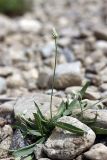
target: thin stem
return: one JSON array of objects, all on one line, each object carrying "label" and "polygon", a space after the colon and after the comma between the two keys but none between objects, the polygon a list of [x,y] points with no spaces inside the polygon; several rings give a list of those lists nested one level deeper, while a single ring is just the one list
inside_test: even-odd
[{"label": "thin stem", "polygon": [[54,71],[52,81],[52,90],[51,94],[50,107],[50,114],[52,120],[52,104],[53,92],[55,79],[55,74],[57,62],[57,52],[58,54],[57,49],[57,38],[55,38],[55,60]]}]

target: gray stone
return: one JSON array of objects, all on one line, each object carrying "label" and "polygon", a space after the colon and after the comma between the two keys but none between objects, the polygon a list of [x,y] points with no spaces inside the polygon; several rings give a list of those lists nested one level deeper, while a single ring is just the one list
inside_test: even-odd
[{"label": "gray stone", "polygon": [[7,80],[7,86],[10,88],[25,87],[26,85],[26,83],[22,75],[17,73],[13,74],[13,75],[8,77]]},{"label": "gray stone", "polygon": [[37,84],[39,88],[43,88],[44,89],[49,88],[49,83],[48,85],[50,76],[52,73],[53,72],[49,69],[47,69],[43,71],[40,71],[38,79]]},{"label": "gray stone", "polygon": [[48,58],[54,55],[54,49],[55,47],[53,42],[49,42],[51,43],[47,43],[41,50],[41,53],[43,58]]},{"label": "gray stone", "polygon": [[96,71],[96,67],[92,67],[92,69],[90,66],[89,70],[92,72],[94,72],[92,73],[88,73],[86,74],[86,78],[90,80],[91,84],[98,87],[100,84],[101,86],[102,81],[101,77],[99,75],[95,74],[93,74],[95,72],[99,72],[98,69]]},{"label": "gray stone", "polygon": [[[37,93],[33,94],[28,94],[19,98],[16,103],[14,107],[14,112],[16,117],[20,115],[25,114],[25,117],[27,118],[31,117],[29,118],[33,118],[33,113],[36,112],[36,108],[34,104],[34,100],[37,103],[42,113],[49,118],[50,116],[50,96],[48,95]],[[57,111],[57,109],[60,104],[62,100],[60,98],[54,97],[53,98],[53,106],[52,104],[53,108],[52,106],[53,112],[53,114],[54,116]]]},{"label": "gray stone", "polygon": [[87,121],[87,119],[90,120],[94,119],[96,115],[97,112],[96,126],[97,124],[98,127],[102,127],[107,128],[107,110],[105,109],[88,109],[83,112],[83,116]]},{"label": "gray stone", "polygon": [[4,78],[0,77],[0,94],[5,93],[7,88],[6,80]]},{"label": "gray stone", "polygon": [[97,39],[103,40],[107,40],[107,29],[102,27],[103,28],[94,28],[94,34]]},{"label": "gray stone", "polygon": [[6,124],[6,120],[4,118],[0,117],[0,127],[2,127]]},{"label": "gray stone", "polygon": [[58,41],[58,45],[62,47],[66,47],[71,43],[71,39],[68,37],[63,37],[65,38],[60,38]]},{"label": "gray stone", "polygon": [[20,130],[18,129],[17,128],[13,134],[11,148],[11,150],[16,150],[20,148],[27,146],[26,145],[24,138]]},{"label": "gray stone", "polygon": [[100,91],[105,92],[103,91],[107,91],[107,83],[104,83],[100,85]]},{"label": "gray stone", "polygon": [[9,67],[0,67],[0,76],[3,77],[9,77],[7,76],[12,75],[13,71],[13,68]]},{"label": "gray stone", "polygon": [[28,19],[24,17],[25,18],[20,19],[18,22],[19,28],[21,31],[28,32],[36,32],[37,34],[38,30],[39,32],[41,28],[41,24],[38,20],[34,19],[29,19],[31,18]]},{"label": "gray stone", "polygon": [[26,55],[26,52],[25,48],[19,45],[12,45],[14,46],[10,47],[8,51],[12,60],[13,63],[16,64],[20,62],[27,62],[27,58],[28,59]]},{"label": "gray stone", "polygon": [[96,144],[93,146],[92,146],[90,150],[84,153],[84,158],[91,160],[107,160],[107,146],[103,145],[105,144],[99,143],[97,144]]},{"label": "gray stone", "polygon": [[79,156],[74,160],[83,160],[83,158],[81,154],[80,156]]},{"label": "gray stone", "polygon": [[[71,63],[61,64],[56,67],[56,73],[55,77],[54,88],[59,89],[64,89],[70,86],[76,86],[81,85],[82,81],[81,70],[81,63],[79,62],[73,62],[75,63]],[[52,77],[51,75],[49,82],[50,86],[52,85]]]},{"label": "gray stone", "polygon": [[64,48],[63,47],[62,52],[65,57],[67,62],[69,63],[74,61],[75,60],[75,56],[72,50],[68,48]]},{"label": "gray stone", "polygon": [[71,124],[82,129],[86,132],[83,136],[80,136],[70,132],[57,127],[55,128],[50,136],[47,140],[44,145],[44,151],[48,156],[49,158],[63,160],[67,159],[68,160],[74,159],[77,155],[79,155],[86,150],[90,148],[93,144],[95,140],[95,134],[89,127],[82,123],[78,120],[77,119],[72,117],[65,116],[61,118],[60,119],[59,121]]},{"label": "gray stone", "polygon": [[8,115],[8,114],[12,115],[14,110],[15,98],[14,101],[12,101],[6,102],[0,105],[0,116],[4,115]]},{"label": "gray stone", "polygon": [[99,49],[104,50],[102,51],[107,51],[107,41],[99,40],[101,41],[97,41],[96,44],[96,48]]},{"label": "gray stone", "polygon": [[7,157],[8,153],[8,151],[10,147],[12,140],[12,136],[13,132],[11,127],[8,125],[3,126],[5,127],[0,127],[0,159],[3,158]]},{"label": "gray stone", "polygon": [[35,157],[37,160],[46,156],[44,154],[43,151],[43,144],[37,144],[36,148],[34,150]]}]

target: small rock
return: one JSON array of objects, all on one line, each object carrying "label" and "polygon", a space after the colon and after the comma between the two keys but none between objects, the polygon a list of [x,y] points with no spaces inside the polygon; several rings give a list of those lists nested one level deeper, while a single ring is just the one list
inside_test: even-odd
[{"label": "small rock", "polygon": [[[86,53],[85,48],[85,44],[81,43],[83,44],[76,44],[72,46],[74,54],[76,57],[76,59],[80,60],[84,62],[84,57]],[[82,53],[82,54],[81,55],[81,53]]]},{"label": "small rock", "polygon": [[36,32],[36,33],[40,31],[41,27],[41,23],[35,19],[36,20],[32,19],[28,19],[25,18],[21,19],[20,19],[18,23],[19,24],[19,28],[21,31],[28,32]]},{"label": "small rock", "polygon": [[103,40],[107,40],[107,29],[105,28],[94,28],[94,34],[97,39]]},{"label": "small rock", "polygon": [[43,148],[43,144],[37,144],[36,148],[34,150],[35,158],[38,159],[43,158],[44,157]]},{"label": "small rock", "polygon": [[42,89],[46,88],[49,88],[49,83],[48,85],[50,76],[52,74],[52,70],[50,68],[46,68],[46,69],[43,70],[45,71],[40,71],[37,84],[39,88],[44,88]]},{"label": "small rock", "polygon": [[64,38],[60,38],[58,41],[58,45],[61,47],[66,47],[71,43],[71,39],[68,37],[62,37]]},{"label": "small rock", "polygon": [[103,91],[107,91],[107,83],[103,83],[104,84],[101,84],[99,89],[101,90],[99,91],[105,92]]},{"label": "small rock", "polygon": [[91,51],[93,51],[95,48],[95,41],[96,43],[95,37],[91,36],[89,37],[85,40],[85,42],[86,50]]},{"label": "small rock", "polygon": [[107,51],[107,41],[99,40],[101,41],[97,41],[96,44],[96,48],[99,49],[104,50],[102,51]]},{"label": "small rock", "polygon": [[13,114],[14,109],[13,105],[14,106],[15,101],[8,101],[10,102],[6,102],[0,105],[0,116],[5,115],[11,114],[9,115]]},{"label": "small rock", "polygon": [[43,47],[42,46],[41,53],[43,58],[48,58],[54,55],[54,47],[55,49],[54,44],[55,43],[51,42],[49,43]]},{"label": "small rock", "polygon": [[104,144],[100,143],[97,143],[99,144],[94,144],[96,145],[92,146],[90,150],[84,153],[84,158],[91,160],[106,160],[107,158],[107,148]]},{"label": "small rock", "polygon": [[18,149],[26,146],[24,138],[20,130],[19,129],[15,130],[15,132],[13,134],[11,148],[13,150],[17,150]]},{"label": "small rock", "polygon": [[13,71],[13,68],[9,67],[0,67],[0,76],[3,77],[7,77],[11,75],[12,75]]},{"label": "small rock", "polygon": [[14,74],[13,75],[8,77],[7,80],[7,85],[9,88],[13,88],[24,87],[26,86],[26,83],[21,75],[22,74],[16,74],[18,73]]},{"label": "small rock", "polygon": [[[102,50],[96,50],[92,52],[90,56],[91,56],[92,59],[94,64],[95,62],[100,62],[103,58],[104,57],[104,59],[105,59],[104,54]],[[104,60],[105,61],[105,60]]]},{"label": "small rock", "polygon": [[67,37],[72,37],[70,38],[75,37],[79,37],[80,35],[80,33],[78,29],[77,28],[73,29],[70,28],[72,27],[67,28],[69,27],[65,27],[61,29],[60,32],[59,32],[62,37],[66,36]]},{"label": "small rock", "polygon": [[96,125],[99,127],[107,128],[107,110],[105,109],[96,109],[92,108],[94,109],[88,109],[83,112],[83,115],[84,119],[93,120],[95,117],[97,112],[98,115],[96,121]]},{"label": "small rock", "polygon": [[79,156],[74,160],[83,160],[83,158],[81,154],[80,156]]},{"label": "small rock", "polygon": [[99,75],[101,76],[102,82],[105,82],[106,84],[107,80],[107,75],[106,77],[107,71],[107,67],[106,67],[100,71]]},{"label": "small rock", "polygon": [[16,45],[9,48],[9,53],[13,63],[16,64],[20,62],[27,62],[26,51],[24,47],[23,49],[23,47],[19,45]]},{"label": "small rock", "polygon": [[69,63],[74,61],[75,59],[75,58],[74,54],[72,50],[68,48],[63,48],[62,51],[62,53],[65,57],[67,62]]},{"label": "small rock", "polygon": [[0,127],[2,127],[6,124],[6,120],[5,119],[0,117]]},{"label": "small rock", "polygon": [[67,116],[65,116],[59,119],[61,120],[59,121],[71,124],[82,129],[87,132],[82,136],[80,136],[70,132],[57,127],[54,129],[51,135],[47,140],[44,145],[44,151],[48,156],[49,158],[63,160],[67,159],[68,160],[74,159],[77,155],[79,155],[87,149],[89,149],[91,147],[95,140],[95,134],[89,127],[82,123],[78,120],[75,118]]},{"label": "small rock", "polygon": [[5,127],[0,127],[0,159],[3,158],[7,157],[8,153],[8,151],[10,147],[12,140],[12,136],[13,132],[11,127],[8,125],[3,126]]},{"label": "small rock", "polygon": [[4,78],[0,77],[0,94],[2,94],[6,92],[7,87],[6,80]]},{"label": "small rock", "polygon": [[[102,81],[100,76],[95,74],[89,73],[87,73],[86,76],[87,79],[89,79],[92,85],[99,86],[100,85]],[[96,72],[96,69],[95,70]],[[93,69],[93,71],[94,71],[94,70]]]},{"label": "small rock", "polygon": [[[82,84],[81,69],[81,64],[78,62],[73,62],[75,63],[71,63],[61,64],[56,67],[56,73],[55,77],[54,88],[59,89],[64,89],[70,86],[74,86],[78,85],[77,86]],[[52,77],[54,76],[51,76],[49,80],[49,84],[51,87],[52,83]]]}]

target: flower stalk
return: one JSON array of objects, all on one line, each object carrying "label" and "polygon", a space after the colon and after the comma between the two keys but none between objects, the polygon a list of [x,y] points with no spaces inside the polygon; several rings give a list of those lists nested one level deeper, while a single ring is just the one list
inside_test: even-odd
[{"label": "flower stalk", "polygon": [[52,34],[53,40],[54,38],[55,48],[55,59],[54,68],[52,82],[52,89],[51,94],[50,107],[50,116],[52,120],[52,106],[53,92],[55,79],[55,74],[57,62],[57,57],[58,51],[57,47],[58,49],[57,45],[57,41],[58,35],[55,29],[54,27]]}]

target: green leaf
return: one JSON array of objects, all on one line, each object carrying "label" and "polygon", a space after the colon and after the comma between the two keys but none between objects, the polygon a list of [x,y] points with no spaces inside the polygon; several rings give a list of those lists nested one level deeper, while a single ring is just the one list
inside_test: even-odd
[{"label": "green leaf", "polygon": [[76,99],[74,99],[69,105],[67,110],[65,110],[65,113],[64,111],[63,116],[66,116],[72,114],[73,109],[76,107],[77,109],[79,101]]},{"label": "green leaf", "polygon": [[36,143],[35,143],[33,144],[32,144],[28,146],[21,148],[13,152],[13,156],[18,157],[24,157],[29,155],[33,153]]},{"label": "green leaf", "polygon": [[102,135],[107,135],[107,129],[94,126],[90,126],[93,131],[97,134]]},{"label": "green leaf", "polygon": [[31,156],[29,156],[23,159],[24,160],[33,160]]},{"label": "green leaf", "polygon": [[65,111],[66,107],[66,105],[64,101],[62,101],[62,104],[61,102],[59,109],[58,107],[58,111],[57,115],[58,115],[62,116],[64,111]]},{"label": "green leaf", "polygon": [[74,126],[74,125],[62,122],[57,122],[55,123],[57,127],[64,129],[70,132],[75,133],[81,135],[85,134],[84,133],[84,131],[83,130],[79,128]]},{"label": "green leaf", "polygon": [[13,152],[13,156],[20,158],[20,157],[24,157],[28,156],[32,154],[36,146],[36,144],[38,144],[42,143],[40,144],[44,143],[45,139],[45,137],[43,137],[37,141],[35,141],[37,142],[30,145],[19,149]]},{"label": "green leaf", "polygon": [[41,133],[39,131],[28,129],[28,134],[29,134],[39,137],[41,136]]},{"label": "green leaf", "polygon": [[91,82],[86,82],[86,83],[83,87],[79,92],[82,98],[84,96],[87,89],[90,83]]},{"label": "green leaf", "polygon": [[34,101],[35,106],[37,110],[38,115],[39,115],[42,120],[42,121],[46,121],[46,118],[45,117],[40,110],[36,102]]},{"label": "green leaf", "polygon": [[40,116],[36,113],[32,114],[34,115],[35,121],[36,124],[38,129],[42,136],[43,134],[43,130],[41,121]]},{"label": "green leaf", "polygon": [[58,109],[58,111],[56,115],[52,118],[52,121],[56,121],[57,119],[61,117],[66,109],[66,105],[64,101],[62,101]]}]

